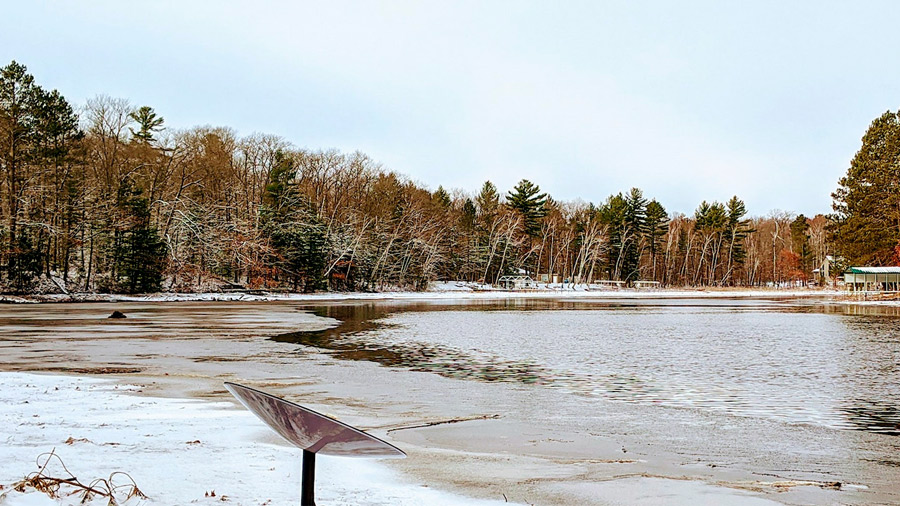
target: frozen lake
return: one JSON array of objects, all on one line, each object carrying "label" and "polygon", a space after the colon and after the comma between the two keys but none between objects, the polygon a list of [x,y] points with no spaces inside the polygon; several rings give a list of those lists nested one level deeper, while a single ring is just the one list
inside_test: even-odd
[{"label": "frozen lake", "polygon": [[[604,496],[624,503],[642,503],[628,491],[641,490],[668,504],[680,503],[665,493],[684,481],[717,485],[714,489],[687,488],[680,493],[685,505],[705,493],[713,503],[736,503],[745,496],[718,497],[718,489],[765,495],[765,500],[791,504],[865,504],[900,503],[900,309],[881,306],[857,306],[789,299],[531,300],[489,301],[237,302],[90,304],[50,304],[0,307],[0,354],[4,370],[91,373],[117,372],[148,382],[147,394],[227,399],[220,381],[239,380],[271,390],[374,430],[410,452],[410,459],[389,465],[423,483],[479,497],[551,504],[604,504]],[[126,312],[128,320],[105,320],[113,308]],[[405,428],[450,419],[467,420],[409,430]],[[646,480],[626,488],[624,480]]]}]

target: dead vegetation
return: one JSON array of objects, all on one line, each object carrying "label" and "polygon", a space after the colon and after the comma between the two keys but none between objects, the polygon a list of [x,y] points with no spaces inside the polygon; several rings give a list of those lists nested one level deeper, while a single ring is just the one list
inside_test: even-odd
[{"label": "dead vegetation", "polygon": [[457,418],[445,420],[434,421],[420,424],[405,426],[390,428],[385,432],[390,433],[396,431],[432,427],[439,425],[465,422],[470,421],[500,419],[500,414],[493,414],[491,415],[478,415],[469,417]]},{"label": "dead vegetation", "polygon": [[134,374],[141,373],[143,369],[135,367],[54,367],[42,369],[48,371],[80,374],[107,375],[114,374]]},{"label": "dead vegetation", "polygon": [[[0,496],[11,490],[24,493],[30,490],[35,490],[45,494],[52,499],[75,496],[80,498],[80,504],[85,504],[97,498],[106,498],[108,506],[116,506],[134,497],[144,499],[148,498],[137,486],[134,480],[128,473],[120,471],[114,472],[106,478],[97,478],[85,484],[69,471],[65,464],[53,448],[52,452],[43,453],[36,458],[36,463],[39,470],[26,476],[22,480],[11,485]],[[51,464],[61,473],[57,476],[53,476],[47,471]],[[5,488],[0,485],[0,491]]]},{"label": "dead vegetation", "polygon": [[75,445],[77,443],[84,443],[91,444],[99,446],[119,446],[121,443],[113,442],[107,442],[99,444],[86,438],[75,438],[70,436],[64,443],[65,444],[71,446]]},{"label": "dead vegetation", "polygon": [[785,492],[797,487],[817,487],[826,490],[842,490],[842,483],[837,481],[820,481],[798,480],[781,480],[777,481],[757,481],[729,483],[720,483],[728,487],[758,492],[764,492],[768,490],[773,490],[777,492]]}]

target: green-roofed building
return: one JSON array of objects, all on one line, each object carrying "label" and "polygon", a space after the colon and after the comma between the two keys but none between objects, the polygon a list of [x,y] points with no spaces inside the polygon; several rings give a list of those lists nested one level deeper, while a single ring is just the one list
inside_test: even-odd
[{"label": "green-roofed building", "polygon": [[844,280],[846,290],[854,292],[900,292],[900,266],[892,266],[888,267],[850,267],[844,273]]}]

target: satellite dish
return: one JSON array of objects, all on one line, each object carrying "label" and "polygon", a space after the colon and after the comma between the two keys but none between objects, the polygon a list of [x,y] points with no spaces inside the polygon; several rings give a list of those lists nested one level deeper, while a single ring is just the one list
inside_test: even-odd
[{"label": "satellite dish", "polygon": [[250,411],[291,444],[303,450],[302,484],[301,489],[301,506],[315,506],[314,495],[315,457],[317,453],[334,456],[365,458],[402,458],[407,455],[396,447],[380,439],[325,415],[286,400],[252,388],[226,381],[225,388],[233,395]]}]

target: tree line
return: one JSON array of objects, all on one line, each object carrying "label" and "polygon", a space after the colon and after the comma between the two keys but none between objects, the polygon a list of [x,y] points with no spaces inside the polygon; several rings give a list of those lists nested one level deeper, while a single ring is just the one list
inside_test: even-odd
[{"label": "tree line", "polygon": [[[258,134],[240,136],[230,128],[202,126],[184,130],[167,129],[163,118],[151,107],[136,107],[127,101],[98,95],[76,110],[59,92],[44,90],[20,63],[13,62],[0,70],[0,290],[14,293],[202,291],[233,287],[290,291],[424,289],[434,279],[495,283],[501,275],[526,273],[537,279],[573,283],[650,280],[671,286],[754,286],[809,280],[828,254],[834,227],[848,226],[845,219],[831,226],[828,217],[775,212],[763,217],[749,217],[742,199],[700,203],[692,215],[673,213],[635,187],[598,203],[557,201],[526,179],[504,192],[487,180],[477,192],[427,188],[359,153],[298,149],[278,136]],[[885,201],[885,213],[900,226],[900,214]]]}]

